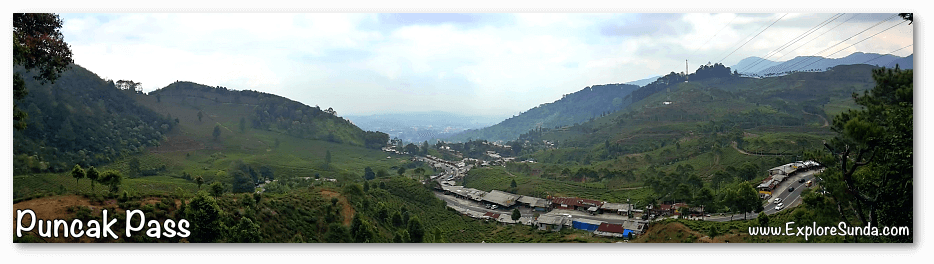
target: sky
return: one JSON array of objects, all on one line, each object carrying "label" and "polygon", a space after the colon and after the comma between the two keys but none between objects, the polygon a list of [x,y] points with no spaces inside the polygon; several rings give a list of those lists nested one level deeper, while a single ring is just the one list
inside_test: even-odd
[{"label": "sky", "polygon": [[[427,111],[443,111],[466,115],[511,116],[592,85],[622,83],[685,70],[685,59],[692,73],[700,64],[721,63],[730,66],[749,56],[767,57],[774,61],[786,61],[798,56],[828,56],[836,59],[858,51],[903,56],[913,54],[913,27],[893,13],[756,13],[749,14],[715,13],[404,13],[61,13],[63,37],[71,46],[75,63],[107,79],[140,81],[147,93],[179,80],[238,90],[254,90],[279,95],[311,106],[332,107],[342,116]],[[783,49],[780,49],[825,21],[831,22]]]}]

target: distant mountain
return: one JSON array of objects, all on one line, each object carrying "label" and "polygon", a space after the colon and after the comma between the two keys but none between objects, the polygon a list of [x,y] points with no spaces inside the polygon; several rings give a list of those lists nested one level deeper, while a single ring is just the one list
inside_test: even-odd
[{"label": "distant mountain", "polygon": [[894,67],[895,62],[899,64],[900,68],[905,69],[913,69],[912,54],[907,57],[902,57],[886,54],[886,55],[871,53],[856,52],[845,57],[833,59],[816,56],[800,56],[784,62],[778,62],[765,60],[756,64],[754,64],[762,59],[754,56],[742,60],[738,63],[731,67],[741,73],[748,74],[756,74],[762,76],[785,73],[792,71],[822,71],[835,66],[843,65],[866,64],[883,67]]},{"label": "distant mountain", "polygon": [[886,65],[884,66],[888,68],[893,68],[897,65],[898,65],[900,69],[913,69],[914,60],[913,59],[913,54],[904,58],[900,58],[893,61]]},{"label": "distant mountain", "polygon": [[656,80],[662,76],[655,76],[651,77],[634,81],[627,82],[624,84],[628,84],[640,86],[644,86]]},{"label": "distant mountain", "polygon": [[406,142],[421,142],[446,137],[471,129],[476,129],[488,127],[506,118],[502,116],[473,116],[437,111],[429,112],[391,113],[360,116],[344,116],[362,129],[383,132],[394,138],[398,138]]},{"label": "distant mountain", "polygon": [[762,58],[753,56],[744,59],[739,62],[731,67],[733,69],[741,73],[756,73],[762,70],[781,64],[781,62],[779,62],[768,60],[763,60]]},{"label": "distant mountain", "polygon": [[545,103],[490,127],[476,130],[470,130],[452,137],[445,139],[445,141],[461,142],[470,139],[482,139],[492,141],[506,141],[518,139],[519,135],[540,127],[554,127],[567,126],[586,121],[604,114],[614,112],[627,106],[632,102],[626,97],[640,86],[628,84],[607,84],[587,87],[577,92],[565,95],[560,99],[551,103]]}]

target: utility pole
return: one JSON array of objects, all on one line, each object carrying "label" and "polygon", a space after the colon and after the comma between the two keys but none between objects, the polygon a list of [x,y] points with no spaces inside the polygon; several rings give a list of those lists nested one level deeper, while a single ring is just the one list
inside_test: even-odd
[{"label": "utility pole", "polygon": [[686,78],[685,82],[688,82],[688,74],[689,76],[688,67],[688,60],[686,60],[686,64],[685,77]]}]

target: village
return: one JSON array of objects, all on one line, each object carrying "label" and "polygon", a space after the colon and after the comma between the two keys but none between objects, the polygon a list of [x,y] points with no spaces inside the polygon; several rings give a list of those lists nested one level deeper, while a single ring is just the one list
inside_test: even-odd
[{"label": "village", "polygon": [[[426,184],[431,183],[436,191],[435,195],[446,202],[447,206],[469,217],[486,221],[493,221],[505,224],[518,224],[534,226],[541,230],[547,230],[557,232],[566,227],[591,232],[594,236],[614,237],[628,240],[643,234],[652,221],[668,218],[685,218],[694,220],[717,221],[721,222],[739,219],[739,215],[746,219],[746,214],[712,216],[701,206],[693,206],[683,203],[649,205],[638,207],[630,203],[616,203],[577,197],[537,197],[515,194],[499,190],[485,191],[456,185],[456,181],[463,178],[469,170],[476,167],[503,166],[508,162],[515,162],[515,157],[505,157],[489,150],[484,154],[493,160],[481,160],[470,158],[464,158],[459,161],[450,161],[429,155],[412,157],[413,161],[425,162],[438,170],[439,174],[430,176]],[[767,214],[773,214],[785,208],[798,205],[802,187],[811,187],[813,181],[820,179],[813,174],[821,172],[821,165],[811,160],[788,163],[768,170],[768,175],[756,188],[763,200],[764,210]],[[404,154],[392,148],[388,148],[384,151]],[[519,217],[513,218],[513,209],[519,211]],[[787,179],[797,179],[798,186],[793,186],[795,181]]]}]

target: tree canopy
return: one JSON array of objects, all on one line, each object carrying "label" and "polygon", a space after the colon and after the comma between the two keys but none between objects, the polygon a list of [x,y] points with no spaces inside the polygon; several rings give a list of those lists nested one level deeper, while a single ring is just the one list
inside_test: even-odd
[{"label": "tree canopy", "polygon": [[[37,74],[32,77],[42,83],[46,81],[54,82],[67,67],[73,63],[71,50],[60,31],[62,21],[57,14],[43,13],[13,13],[13,66],[21,66],[28,70],[37,70]],[[16,102],[27,95],[26,85],[20,73],[14,73],[13,79],[14,93],[14,128],[21,130],[26,128],[25,120],[28,115],[17,107]]]}]

